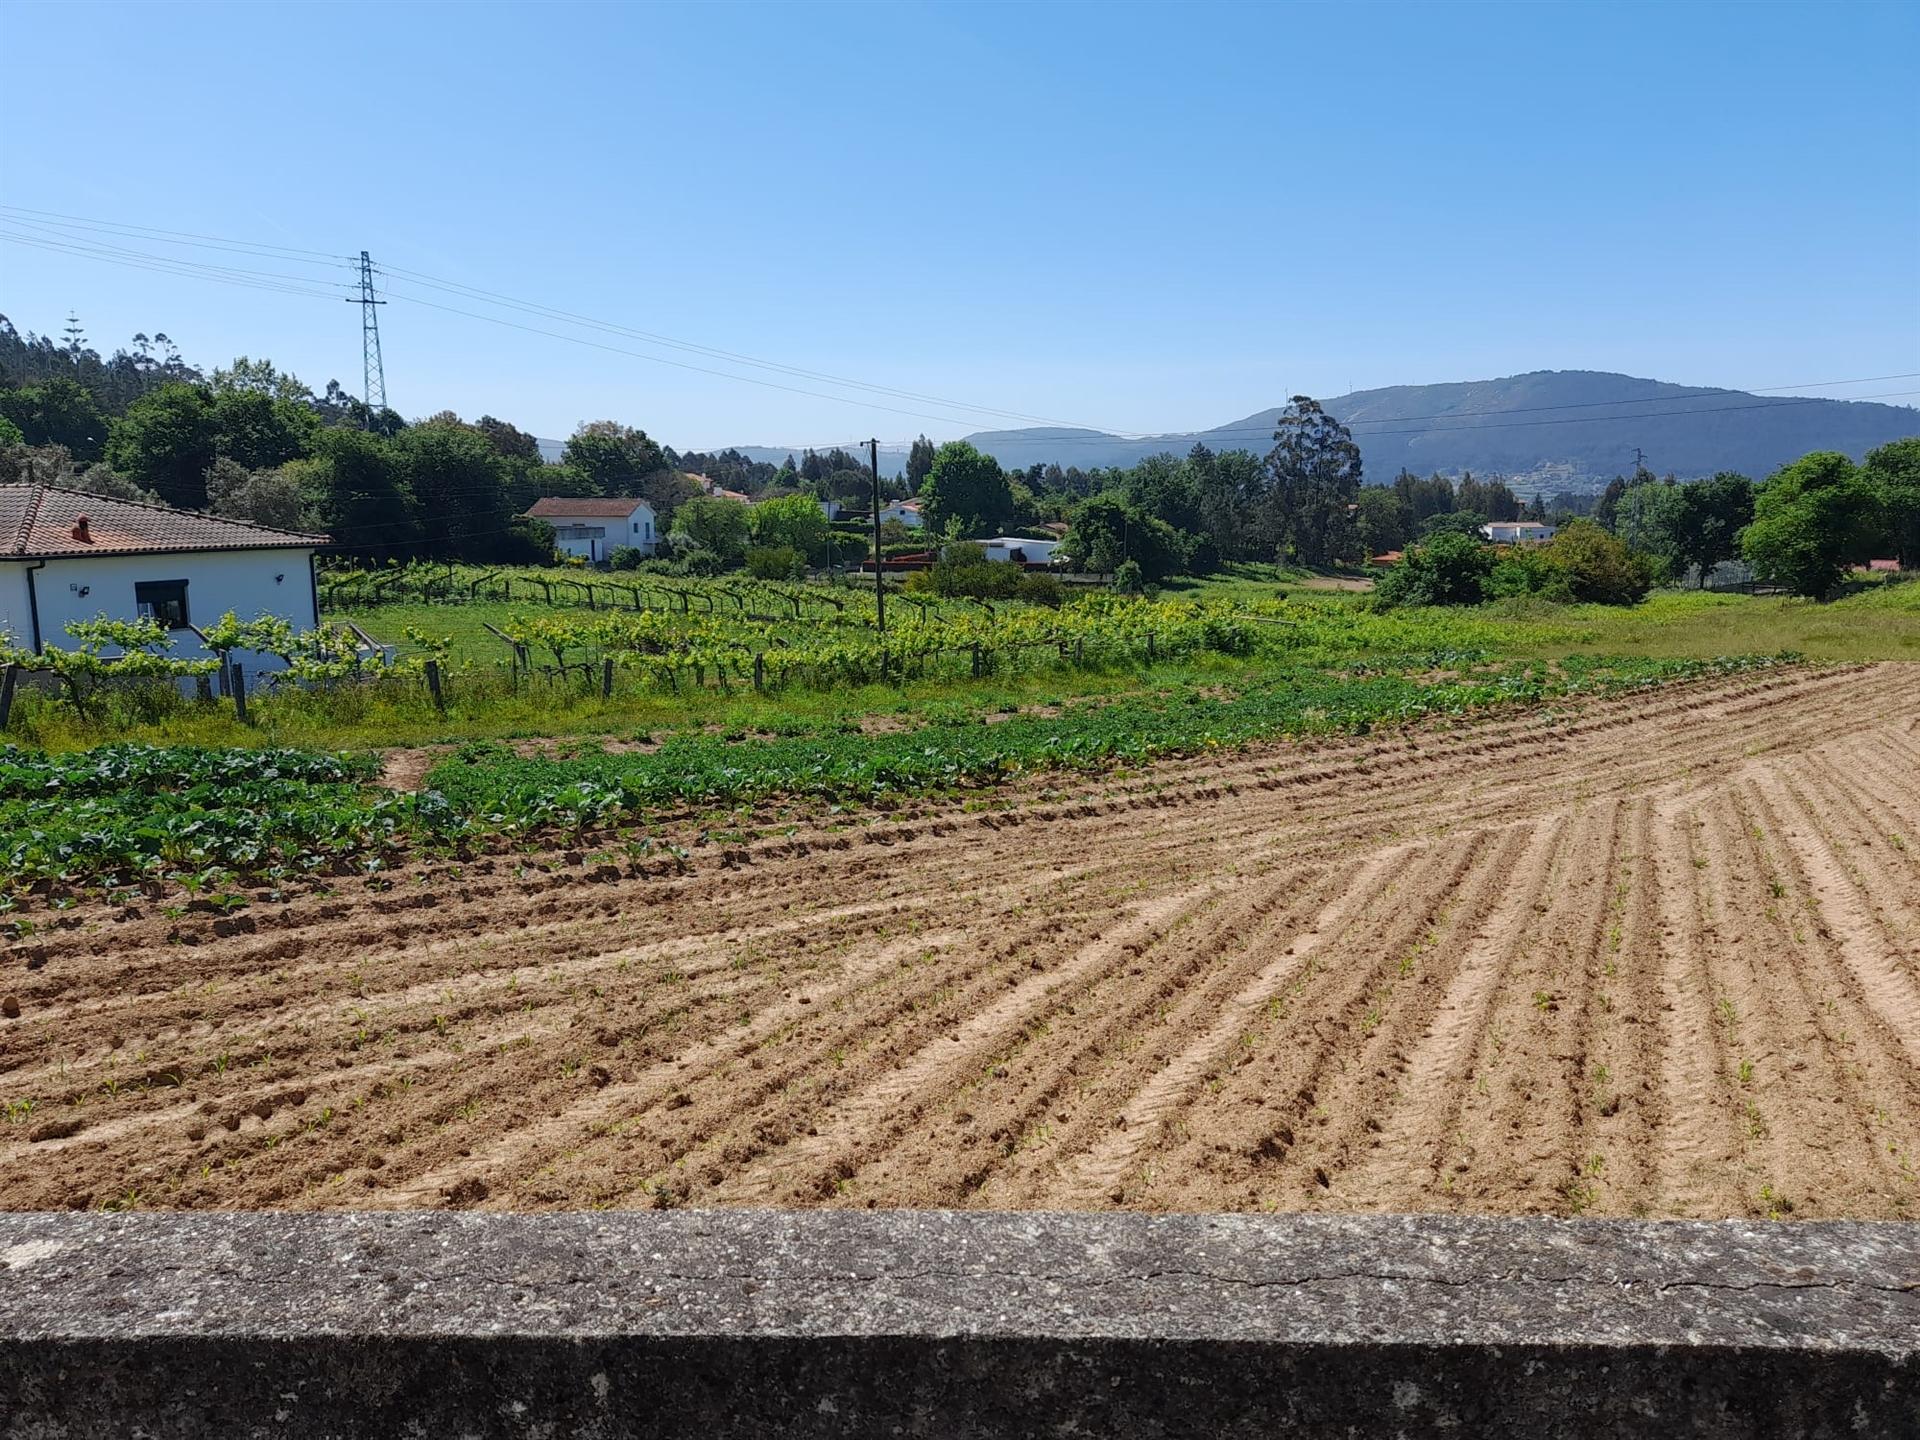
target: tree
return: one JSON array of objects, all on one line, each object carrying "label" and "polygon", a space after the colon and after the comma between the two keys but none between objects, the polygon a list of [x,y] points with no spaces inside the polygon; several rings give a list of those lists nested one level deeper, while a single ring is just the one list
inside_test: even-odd
[{"label": "tree", "polygon": [[744,554],[751,530],[751,510],[737,501],[714,497],[699,497],[683,503],[676,512],[672,527],[673,533],[684,536],[729,564],[739,561]]},{"label": "tree", "polygon": [[1920,569],[1920,437],[1897,440],[1877,448],[1866,455],[1863,469],[1878,490],[1887,526],[1888,538],[1903,570]]},{"label": "tree", "polygon": [[1192,540],[1163,521],[1133,506],[1121,493],[1107,492],[1086,500],[1074,509],[1063,549],[1077,567],[1114,575],[1125,562],[1134,561],[1147,581],[1159,581],[1186,568],[1191,554]]},{"label": "tree", "polygon": [[918,493],[933,465],[936,453],[932,442],[923,434],[915,439],[910,448],[906,465],[906,481],[910,494]]},{"label": "tree", "polygon": [[1720,472],[1710,479],[1691,482],[1678,488],[1665,519],[1667,549],[1678,578],[1691,568],[1697,571],[1697,584],[1703,588],[1713,567],[1740,555],[1739,534],[1753,519],[1754,489],[1751,479],[1735,472]]},{"label": "tree", "polygon": [[210,409],[214,424],[216,453],[234,460],[249,470],[270,468],[311,453],[313,440],[321,425],[310,407],[293,400],[276,397],[263,387],[231,387],[224,391],[214,389]]},{"label": "tree", "polygon": [[608,496],[641,496],[643,479],[667,468],[667,460],[660,446],[642,431],[607,420],[581,424],[565,445],[563,461],[587,478],[596,494]]},{"label": "tree", "polygon": [[199,510],[206,505],[205,474],[218,455],[218,425],[213,409],[211,392],[202,386],[176,383],[161,387],[135,401],[114,428],[106,451],[108,463],[117,471],[160,497],[166,504]]},{"label": "tree", "polygon": [[1282,518],[1286,537],[1296,557],[1310,565],[1326,565],[1351,556],[1354,542],[1348,507],[1356,502],[1362,476],[1361,454],[1346,427],[1330,416],[1311,397],[1295,396],[1279,417],[1267,463],[1272,479],[1272,498]]},{"label": "tree", "polygon": [[337,428],[324,431],[317,443],[315,462],[306,473],[310,503],[339,548],[370,557],[412,552],[419,535],[415,499],[390,441],[358,430]]},{"label": "tree", "polygon": [[1495,564],[1494,550],[1475,537],[1456,532],[1444,532],[1407,551],[1375,586],[1375,600],[1384,607],[1431,605],[1479,605],[1486,597],[1486,586]]},{"label": "tree", "polygon": [[214,514],[280,529],[299,531],[310,528],[302,475],[293,463],[285,467],[250,471],[237,462],[222,456],[210,467],[205,477],[209,509]]},{"label": "tree", "polygon": [[1012,512],[1012,495],[1008,481],[997,460],[962,440],[941,445],[919,492],[924,519],[939,532],[953,534],[957,538],[981,535],[1003,523]]},{"label": "tree", "polygon": [[25,444],[24,434],[14,422],[3,414],[0,414],[0,446],[19,446]]},{"label": "tree", "polygon": [[430,554],[444,557],[496,554],[507,527],[506,468],[488,440],[476,430],[456,421],[437,420],[411,426],[391,443],[394,454],[417,508],[420,539]]},{"label": "tree", "polygon": [[52,378],[39,385],[0,391],[0,417],[10,421],[19,430],[22,442],[33,446],[59,445],[67,449],[79,462],[88,463],[103,458],[111,425],[90,391],[70,378]]},{"label": "tree", "polygon": [[216,394],[243,392],[261,394],[268,398],[304,404],[314,399],[312,389],[290,373],[280,372],[270,359],[255,360],[242,355],[237,357],[230,368],[214,370],[209,383]]},{"label": "tree", "polygon": [[1359,539],[1369,556],[1402,549],[1411,536],[1410,520],[1401,494],[1394,487],[1366,485],[1360,488],[1356,521]]},{"label": "tree", "polygon": [[809,559],[817,560],[823,557],[829,524],[817,501],[806,495],[790,495],[760,502],[749,510],[751,535],[755,546],[760,549],[788,548]]},{"label": "tree", "polygon": [[1839,452],[1813,452],[1775,473],[1755,494],[1753,520],[1742,536],[1742,553],[1758,578],[1784,586],[1801,595],[1824,599],[1836,590],[1852,564],[1868,559],[1884,532],[1880,495],[1871,478]]}]

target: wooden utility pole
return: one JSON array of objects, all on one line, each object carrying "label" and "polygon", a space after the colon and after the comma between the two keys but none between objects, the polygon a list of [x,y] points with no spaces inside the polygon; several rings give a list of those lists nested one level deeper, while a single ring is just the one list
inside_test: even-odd
[{"label": "wooden utility pole", "polygon": [[877,438],[870,438],[870,458],[872,477],[872,520],[876,607],[878,628],[882,633],[885,629],[884,578],[881,543],[881,500],[877,453]]}]

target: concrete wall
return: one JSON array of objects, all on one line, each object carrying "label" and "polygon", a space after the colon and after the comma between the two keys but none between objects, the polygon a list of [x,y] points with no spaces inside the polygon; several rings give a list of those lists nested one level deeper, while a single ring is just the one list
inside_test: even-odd
[{"label": "concrete wall", "polygon": [[[230,609],[245,621],[264,613],[286,617],[300,631],[317,625],[310,571],[311,549],[264,549],[51,559],[34,575],[42,641],[67,646],[66,623],[105,614],[121,620],[136,617],[135,584],[144,581],[187,580],[189,620],[204,630]],[[30,644],[30,629],[24,571],[30,562],[9,561],[0,567],[0,625]],[[203,657],[207,652],[190,630],[177,633],[173,654]],[[280,667],[277,657],[239,655],[248,669]]]},{"label": "concrete wall", "polygon": [[1913,1436],[1920,1411],[1920,1236],[1913,1225],[1501,1221],[1430,1217],[1253,1217],[728,1211],[564,1214],[0,1216],[0,1435],[194,1437],[1026,1436],[1727,1437]]}]

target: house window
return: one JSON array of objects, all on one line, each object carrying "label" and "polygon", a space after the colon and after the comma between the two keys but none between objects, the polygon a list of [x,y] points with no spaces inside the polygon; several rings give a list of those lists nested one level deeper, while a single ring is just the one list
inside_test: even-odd
[{"label": "house window", "polygon": [[170,630],[185,629],[189,623],[187,600],[187,580],[135,582],[135,595],[137,613],[143,617],[151,617]]},{"label": "house window", "polygon": [[636,535],[640,534],[641,529],[640,522],[636,521],[632,521],[632,532]]}]

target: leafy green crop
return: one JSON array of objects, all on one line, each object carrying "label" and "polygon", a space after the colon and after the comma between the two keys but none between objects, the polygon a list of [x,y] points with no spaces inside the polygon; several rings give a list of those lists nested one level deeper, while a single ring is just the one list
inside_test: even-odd
[{"label": "leafy green crop", "polygon": [[1025,772],[1055,768],[1089,769],[1240,745],[1262,737],[1306,733],[1355,733],[1435,715],[1460,715],[1490,705],[1583,693],[1603,693],[1777,663],[1764,658],[1712,661],[1581,661],[1557,673],[1544,665],[1512,665],[1442,681],[1423,681],[1405,673],[1346,674],[1314,669],[1293,670],[1230,699],[1218,699],[1194,691],[1074,707],[1057,716],[1019,715],[996,725],[941,720],[914,730],[874,736],[828,733],[741,742],[699,733],[676,735],[652,753],[590,753],[574,757],[522,756],[495,744],[470,745],[431,772],[427,782],[480,828],[524,830],[592,825],[666,805],[738,803],[778,795],[860,800],[901,792],[987,784]]},{"label": "leafy green crop", "polygon": [[12,747],[0,748],[0,861],[12,882],[123,880],[224,869],[258,875],[278,866],[313,869],[331,859],[384,854],[427,834],[453,834],[464,827],[441,797],[369,793],[366,786],[378,767],[371,757],[320,754],[284,749],[254,750],[114,745],[72,754],[48,755]]}]

